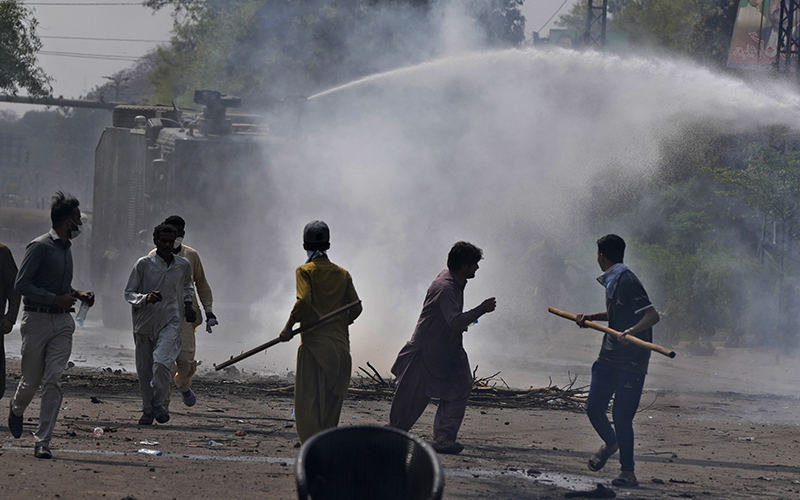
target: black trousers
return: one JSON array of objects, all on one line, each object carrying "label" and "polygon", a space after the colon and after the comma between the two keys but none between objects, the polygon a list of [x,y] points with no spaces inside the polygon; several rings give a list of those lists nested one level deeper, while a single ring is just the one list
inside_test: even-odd
[{"label": "black trousers", "polygon": [[4,345],[4,335],[0,334],[0,398],[4,396],[6,381],[6,361]]}]

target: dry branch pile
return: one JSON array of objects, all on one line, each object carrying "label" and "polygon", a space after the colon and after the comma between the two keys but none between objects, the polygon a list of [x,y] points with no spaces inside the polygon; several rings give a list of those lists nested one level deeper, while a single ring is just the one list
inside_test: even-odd
[{"label": "dry branch pile", "polygon": [[[513,389],[496,373],[488,377],[478,378],[477,365],[473,373],[473,387],[469,401],[470,405],[484,407],[498,406],[516,408],[547,409],[555,409],[579,412],[584,411],[588,387],[574,387],[575,380],[570,376],[569,384],[563,387],[556,387],[551,381],[548,387],[523,389]],[[271,377],[267,378],[247,377],[237,372],[226,372],[226,377],[222,378],[202,377],[196,378],[194,384],[209,391],[219,391],[221,386],[233,393],[244,391],[253,396],[272,396],[294,397],[294,386],[284,377]],[[135,375],[131,373],[114,373],[104,370],[99,374],[95,372],[81,372],[74,368],[64,375],[63,383],[65,387],[101,387],[108,393],[129,393],[138,387]],[[383,377],[374,366],[367,362],[368,369],[358,366],[359,376],[352,379],[347,398],[365,400],[389,400],[394,396],[395,382],[393,377]],[[242,378],[227,378],[238,376]]]},{"label": "dry branch pile", "polygon": [[[549,387],[522,389],[513,389],[508,386],[503,379],[498,377],[500,372],[488,377],[477,378],[477,365],[473,373],[473,387],[469,400],[469,404],[475,406],[499,406],[519,408],[555,409],[579,412],[584,412],[588,387],[574,387],[575,379],[571,379],[567,386],[560,388],[550,383]],[[348,392],[348,397],[359,399],[390,399],[393,394],[395,383],[394,378],[386,379],[368,362],[369,371],[359,366],[360,376],[358,380],[354,379]],[[505,387],[499,387],[499,382]]]}]

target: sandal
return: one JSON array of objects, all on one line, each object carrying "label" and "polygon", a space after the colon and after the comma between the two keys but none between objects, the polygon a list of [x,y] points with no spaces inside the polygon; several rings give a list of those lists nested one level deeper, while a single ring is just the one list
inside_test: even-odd
[{"label": "sandal", "polygon": [[602,445],[596,453],[592,455],[588,462],[588,468],[592,471],[598,471],[602,469],[605,465],[607,461],[610,457],[614,455],[618,449],[618,445],[615,445],[613,449],[609,451],[606,445]]},{"label": "sandal", "polygon": [[619,487],[634,487],[638,486],[638,482],[633,471],[622,471],[618,477],[612,481],[612,485]]}]

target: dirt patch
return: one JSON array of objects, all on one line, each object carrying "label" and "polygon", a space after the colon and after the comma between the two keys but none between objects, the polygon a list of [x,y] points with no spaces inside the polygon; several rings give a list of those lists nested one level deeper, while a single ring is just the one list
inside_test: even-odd
[{"label": "dirt patch", "polygon": [[[137,425],[140,405],[136,379],[131,373],[71,368],[64,375],[64,400],[52,444],[53,460],[34,459],[30,432],[35,428],[39,402],[36,398],[25,415],[25,435],[17,441],[4,429],[4,441],[0,453],[4,498],[113,499],[249,498],[296,499],[294,472],[297,439],[291,414],[292,399],[279,391],[287,382],[276,377],[232,376],[205,373],[194,381],[199,403],[190,408],[173,401],[170,423],[145,428]],[[746,396],[733,393],[681,393],[662,391],[645,393],[635,422],[638,488],[626,490],[615,488],[618,496],[630,498],[795,498],[800,496],[800,446],[795,423],[784,423],[800,416],[800,405],[795,398]],[[586,417],[572,409],[512,407],[499,400],[496,405],[469,406],[459,439],[467,446],[461,455],[440,457],[446,472],[445,498],[563,498],[569,491],[594,489],[598,482],[610,487],[619,470],[615,456],[601,473],[589,472],[585,464],[599,443]],[[390,402],[387,397],[358,398],[352,395],[345,403],[340,425],[386,424]],[[429,440],[435,406],[430,405],[413,432]],[[161,456],[139,454],[140,448],[161,451]],[[92,437],[94,427],[104,428],[103,437]],[[16,381],[11,375],[6,391],[13,392]]]}]

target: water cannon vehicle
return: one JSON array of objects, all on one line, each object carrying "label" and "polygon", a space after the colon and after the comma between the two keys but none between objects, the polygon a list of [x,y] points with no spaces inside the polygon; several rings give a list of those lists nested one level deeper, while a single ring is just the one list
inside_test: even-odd
[{"label": "water cannon vehicle", "polygon": [[246,310],[252,300],[252,289],[259,286],[259,271],[253,269],[254,255],[268,249],[269,243],[264,241],[269,224],[267,215],[272,187],[268,165],[269,153],[283,141],[272,137],[256,115],[228,115],[228,109],[241,107],[241,99],[211,90],[196,90],[193,101],[203,107],[202,112],[185,111],[174,106],[116,106],[112,112],[112,126],[103,129],[95,154],[91,256],[91,280],[107,327],[130,327],[130,306],[124,301],[123,292],[134,263],[153,248],[152,229],[170,215],[181,215],[187,222],[187,245],[196,244],[210,279],[215,298],[215,312],[222,308]]}]

